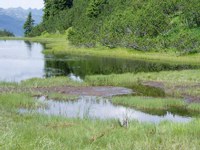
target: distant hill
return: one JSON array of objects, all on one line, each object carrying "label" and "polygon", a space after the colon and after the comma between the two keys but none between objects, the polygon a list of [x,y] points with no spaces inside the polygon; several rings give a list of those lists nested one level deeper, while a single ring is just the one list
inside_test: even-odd
[{"label": "distant hill", "polygon": [[23,36],[24,31],[23,30],[23,25],[26,20],[27,16],[29,12],[32,12],[33,19],[35,20],[35,24],[37,24],[41,22],[42,20],[43,13],[42,9],[25,9],[18,7],[20,8],[12,8],[6,9],[0,8],[0,29],[5,29],[9,31],[14,33],[17,36]]}]

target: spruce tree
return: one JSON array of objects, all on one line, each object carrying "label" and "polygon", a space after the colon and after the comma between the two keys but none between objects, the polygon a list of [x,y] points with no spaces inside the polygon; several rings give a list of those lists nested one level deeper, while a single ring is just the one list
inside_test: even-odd
[{"label": "spruce tree", "polygon": [[29,12],[26,22],[25,22],[23,27],[25,31],[24,30],[24,34],[27,38],[27,36],[30,36],[30,34],[34,26],[34,19],[33,21],[31,12]]}]

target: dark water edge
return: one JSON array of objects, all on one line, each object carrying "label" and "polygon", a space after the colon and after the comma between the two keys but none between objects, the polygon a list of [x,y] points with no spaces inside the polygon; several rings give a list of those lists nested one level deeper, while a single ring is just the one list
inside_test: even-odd
[{"label": "dark water edge", "polygon": [[169,108],[166,110],[143,110],[143,112],[148,113],[152,115],[164,116],[165,115],[169,112],[171,113],[179,116],[189,117],[193,118],[191,117],[200,117],[200,116],[199,112],[192,111],[188,111],[188,110],[182,107],[171,107],[173,108]]},{"label": "dark water edge", "polygon": [[150,72],[168,71],[173,70],[179,70],[196,69],[200,68],[200,65],[194,65],[163,63],[157,62],[153,62],[142,60],[132,60],[128,59],[112,58],[105,57],[85,56],[65,56],[61,57],[49,55],[46,55],[45,68],[50,71],[45,73],[47,78],[53,74],[57,73],[57,75],[65,75],[67,76],[71,74],[82,79],[84,79],[86,75],[99,75],[99,74],[103,75],[116,74],[129,73]]}]

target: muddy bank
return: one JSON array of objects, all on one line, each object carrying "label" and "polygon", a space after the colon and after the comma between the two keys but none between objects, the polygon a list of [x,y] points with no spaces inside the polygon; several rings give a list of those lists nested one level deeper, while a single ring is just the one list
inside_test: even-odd
[{"label": "muddy bank", "polygon": [[156,88],[159,88],[163,90],[164,90],[164,86],[165,88],[164,83],[155,81],[146,81],[141,83],[143,84],[141,85],[148,86]]},{"label": "muddy bank", "polygon": [[102,86],[94,87],[89,86],[85,87],[81,87],[65,86],[61,86],[63,87],[58,87],[40,88],[35,88],[34,90],[42,92],[53,92],[60,93],[68,95],[86,96],[95,96],[106,97],[118,95],[124,95],[133,94],[133,91],[130,89],[125,88],[121,87]]},{"label": "muddy bank", "polygon": [[186,102],[191,103],[200,103],[200,96],[191,96],[185,95],[184,98]]},{"label": "muddy bank", "polygon": [[121,87],[103,86],[99,86],[95,87],[91,86],[56,86],[54,87],[44,87],[30,88],[32,87],[26,88],[19,87],[13,88],[9,87],[11,88],[6,87],[6,88],[1,87],[0,89],[0,93],[10,92],[13,93],[25,92],[30,93],[34,92],[49,93],[59,93],[68,95],[83,96],[93,96],[106,97],[118,95],[126,95],[135,93],[133,91],[133,90],[126,88]]}]

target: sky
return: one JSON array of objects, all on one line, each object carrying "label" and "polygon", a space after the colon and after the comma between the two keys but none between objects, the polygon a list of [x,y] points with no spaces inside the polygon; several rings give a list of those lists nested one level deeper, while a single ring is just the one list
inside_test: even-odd
[{"label": "sky", "polygon": [[25,9],[32,8],[43,8],[43,0],[0,0],[0,8],[9,8],[13,7],[11,8],[21,7]]}]

